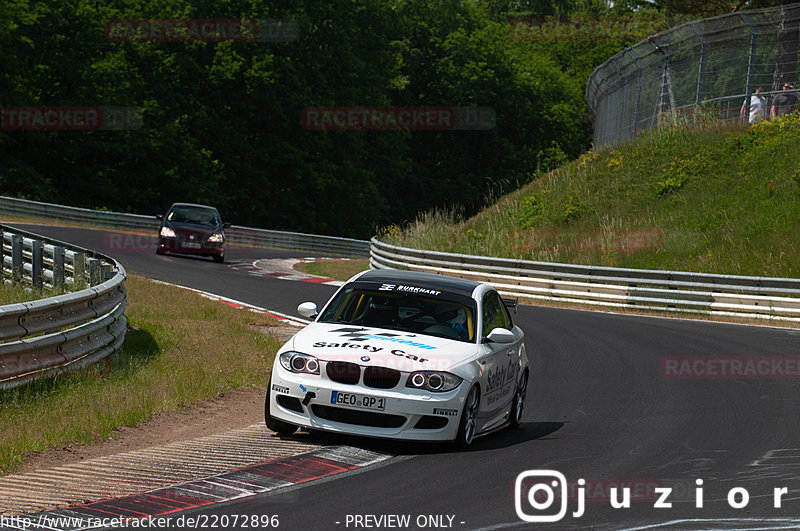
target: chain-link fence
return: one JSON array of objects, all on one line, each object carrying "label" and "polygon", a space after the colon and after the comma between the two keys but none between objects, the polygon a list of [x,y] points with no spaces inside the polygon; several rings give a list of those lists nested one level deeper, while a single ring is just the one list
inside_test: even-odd
[{"label": "chain-link fence", "polygon": [[746,122],[751,119],[769,119],[771,110],[779,114],[793,110],[792,96],[800,96],[793,88],[798,75],[798,43],[800,23],[800,3],[767,9],[752,10],[686,23],[657,34],[617,54],[595,69],[587,83],[586,100],[594,116],[594,145],[598,147],[611,145],[633,138],[642,131],[648,131],[664,120],[680,120],[684,123]]}]

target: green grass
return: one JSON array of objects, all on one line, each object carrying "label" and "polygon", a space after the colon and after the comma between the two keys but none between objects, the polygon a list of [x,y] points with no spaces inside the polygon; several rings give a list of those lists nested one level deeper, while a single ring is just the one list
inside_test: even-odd
[{"label": "green grass", "polygon": [[64,293],[64,291],[45,287],[41,289],[35,289],[20,283],[14,283],[6,284],[0,281],[0,305],[4,305],[32,301],[40,299],[59,295]]},{"label": "green grass", "polygon": [[490,256],[635,268],[683,270],[733,274],[787,277],[800,277],[800,113],[747,128],[687,127],[683,123],[660,128],[618,147],[589,153],[508,195],[467,221],[452,212],[431,212],[402,228],[387,228],[382,240],[402,246]]},{"label": "green grass", "polygon": [[253,330],[250,326],[256,320],[261,324],[278,324],[266,318],[231,308],[183,290],[156,284],[131,275],[127,281],[129,329],[123,351],[109,364],[101,364],[80,373],[40,380],[14,390],[0,392],[0,473],[6,474],[18,467],[29,453],[71,443],[87,444],[107,439],[116,427],[136,425],[161,412],[179,409],[223,394],[229,389],[266,385],[272,360],[281,342]]}]

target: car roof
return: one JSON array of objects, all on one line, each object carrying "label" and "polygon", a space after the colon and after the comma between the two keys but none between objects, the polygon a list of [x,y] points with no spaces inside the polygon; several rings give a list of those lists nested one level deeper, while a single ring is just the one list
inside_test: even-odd
[{"label": "car roof", "polygon": [[170,209],[177,207],[192,207],[208,209],[215,211],[218,211],[215,207],[208,205],[199,204],[191,203],[176,202],[171,205]]},{"label": "car roof", "polygon": [[359,275],[354,282],[370,282],[392,284],[405,284],[427,289],[444,291],[471,297],[476,288],[484,284],[483,283],[471,280],[436,274],[412,271],[396,270],[368,270]]}]

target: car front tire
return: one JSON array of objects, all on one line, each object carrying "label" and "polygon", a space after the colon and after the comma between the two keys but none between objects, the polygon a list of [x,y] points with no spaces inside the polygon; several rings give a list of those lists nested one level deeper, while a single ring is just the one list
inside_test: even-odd
[{"label": "car front tire", "polygon": [[270,376],[265,402],[265,423],[267,428],[281,435],[291,435],[297,430],[298,426],[273,418],[270,414],[270,394],[272,386]]},{"label": "car front tire", "polygon": [[510,409],[509,420],[511,429],[516,429],[520,427],[524,410],[524,402],[526,397],[529,374],[527,370],[518,383],[515,391],[511,411]]},{"label": "car front tire", "polygon": [[472,386],[467,396],[462,413],[456,438],[454,442],[457,447],[461,449],[465,449],[470,446],[474,439],[477,427],[477,419],[480,402],[480,390],[477,384]]},{"label": "car front tire", "polygon": [[219,253],[221,254],[215,255],[212,257],[214,262],[217,263],[224,263],[224,253]]}]

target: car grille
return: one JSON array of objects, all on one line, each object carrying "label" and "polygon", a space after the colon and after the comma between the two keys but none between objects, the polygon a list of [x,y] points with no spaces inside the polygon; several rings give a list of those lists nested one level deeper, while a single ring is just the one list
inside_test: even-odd
[{"label": "car grille", "polygon": [[383,389],[390,389],[395,387],[398,383],[400,379],[400,373],[398,370],[381,367],[366,367],[364,371],[364,385],[368,387]]},{"label": "car grille", "polygon": [[[397,386],[401,377],[401,372],[395,369],[380,367],[373,367],[372,366],[364,368],[364,375],[363,384],[367,387],[382,389],[391,389]],[[338,383],[353,385],[358,384],[361,378],[362,367],[354,363],[337,361],[333,361],[326,364],[326,372],[329,379]]]},{"label": "car grille", "polygon": [[326,371],[327,375],[332,381],[344,384],[356,384],[359,382],[361,369],[359,365],[347,362],[334,361],[326,363]]},{"label": "car grille", "polygon": [[312,404],[312,410],[315,415],[321,418],[335,422],[363,426],[383,428],[399,428],[406,422],[406,418],[402,416],[341,408],[316,404]]}]

